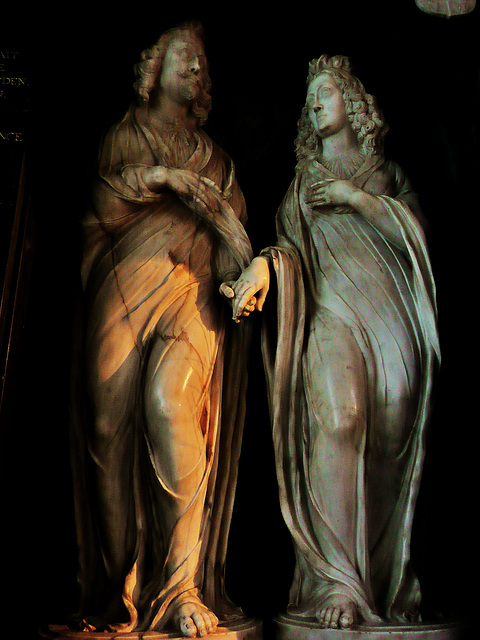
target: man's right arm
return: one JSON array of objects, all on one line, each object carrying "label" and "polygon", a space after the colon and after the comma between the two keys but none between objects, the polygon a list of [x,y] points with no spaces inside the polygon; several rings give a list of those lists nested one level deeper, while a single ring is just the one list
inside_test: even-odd
[{"label": "man's right arm", "polygon": [[188,202],[194,209],[197,205],[211,211],[218,209],[218,197],[216,185],[210,180],[194,172],[187,170],[175,169],[159,165],[151,167],[144,167],[142,174],[142,179],[145,186],[150,192],[158,192],[164,189],[169,189],[175,192],[180,197]]}]

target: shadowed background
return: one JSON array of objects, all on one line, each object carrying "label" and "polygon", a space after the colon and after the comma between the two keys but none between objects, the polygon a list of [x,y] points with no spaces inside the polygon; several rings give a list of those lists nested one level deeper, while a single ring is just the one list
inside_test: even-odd
[{"label": "shadowed background", "polygon": [[[19,50],[30,80],[25,142],[28,192],[32,198],[34,250],[30,284],[22,293],[26,305],[9,386],[2,412],[0,451],[4,601],[3,617],[9,630],[25,629],[23,637],[35,638],[38,625],[61,622],[75,609],[75,541],[68,445],[68,376],[73,312],[80,254],[78,221],[84,209],[100,136],[126,109],[132,95],[133,67],[143,49],[154,43],[162,31],[185,19],[194,18],[204,23],[214,105],[205,131],[233,157],[249,211],[248,231],[256,253],[275,240],[274,215],[294,174],[296,125],[304,100],[308,61],[324,53],[349,55],[357,76],[376,97],[390,127],[385,150],[409,175],[430,225],[429,243],[438,292],[443,368],[438,382],[426,461],[414,528],[412,553],[423,588],[425,617],[462,617],[477,606],[478,588],[470,586],[478,571],[476,526],[473,516],[478,499],[475,398],[477,390],[475,293],[477,248],[480,60],[478,9],[468,16],[449,19],[425,15],[409,0],[366,2],[316,3],[307,8],[296,2],[271,12],[242,4],[220,8],[178,6],[170,9],[149,2],[109,10],[110,15],[98,4],[17,11],[0,26],[0,50]],[[260,316],[251,319],[255,326],[244,442],[227,565],[228,594],[249,614],[269,620],[286,606],[295,558],[279,509],[259,337]],[[7,167],[2,167],[2,180],[10,179]],[[2,249],[8,245],[2,226]]]}]

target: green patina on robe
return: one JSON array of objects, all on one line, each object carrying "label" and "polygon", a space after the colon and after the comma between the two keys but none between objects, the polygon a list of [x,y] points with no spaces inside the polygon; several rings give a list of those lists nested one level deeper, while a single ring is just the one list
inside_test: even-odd
[{"label": "green patina on robe", "polygon": [[[339,178],[317,161],[302,164],[277,213],[277,246],[264,250],[274,264],[278,284],[277,323],[264,325],[263,345],[282,510],[294,541],[297,560],[288,613],[313,618],[330,595],[345,595],[355,603],[365,621],[378,622],[378,617],[392,621],[406,621],[417,615],[420,598],[419,585],[409,563],[413,512],[420,482],[434,366],[439,357],[434,286],[423,230],[418,220],[416,197],[398,166],[379,157],[365,159],[349,178],[356,186],[381,199],[391,225],[400,229],[405,245],[397,248],[358,212],[348,208],[308,207],[305,196],[309,185],[320,180]],[[329,455],[324,418],[327,393],[319,381],[324,342],[337,349],[345,371],[361,361],[363,388],[351,390],[361,401],[360,413],[366,429],[360,433],[356,445],[353,477],[345,478],[340,471],[334,482],[349,483],[351,505],[348,511],[349,544],[345,545],[329,504],[325,504],[330,491],[324,471]],[[401,425],[390,418],[390,406],[403,406],[410,419]],[[341,408],[333,388],[331,411]],[[329,325],[338,328],[338,334],[329,330]]]}]

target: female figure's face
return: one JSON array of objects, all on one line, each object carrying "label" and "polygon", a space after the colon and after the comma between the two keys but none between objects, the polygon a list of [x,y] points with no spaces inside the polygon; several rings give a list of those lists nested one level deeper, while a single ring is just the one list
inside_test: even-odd
[{"label": "female figure's face", "polygon": [[324,139],[341,131],[350,125],[346,112],[342,93],[331,75],[327,73],[322,73],[313,79],[308,88],[307,97],[307,103],[310,119],[316,132],[320,138]]}]

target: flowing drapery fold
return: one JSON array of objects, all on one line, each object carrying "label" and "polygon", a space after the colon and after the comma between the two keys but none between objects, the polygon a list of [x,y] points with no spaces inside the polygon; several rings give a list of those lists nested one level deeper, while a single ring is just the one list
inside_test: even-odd
[{"label": "flowing drapery fold", "polygon": [[[276,275],[278,295],[274,314],[268,302],[262,340],[282,511],[293,538],[296,555],[296,567],[290,595],[289,614],[314,618],[330,595],[344,595],[356,604],[363,619],[374,623],[380,620],[405,621],[418,615],[420,589],[410,563],[410,544],[413,513],[422,470],[433,373],[440,356],[436,326],[435,289],[415,195],[399,167],[379,157],[367,158],[350,180],[357,186],[379,198],[391,226],[399,229],[404,244],[397,246],[357,212],[347,208],[309,208],[305,194],[311,183],[336,176],[317,161],[302,164],[277,213],[277,245],[262,252],[270,259]],[[331,428],[325,416],[328,380],[323,374],[327,345],[346,369],[361,369],[364,432],[360,430],[348,462],[352,469],[349,477],[346,464],[333,481],[347,485],[344,493],[354,506],[344,510],[344,522],[333,517],[331,479],[325,469],[342,448],[327,450],[336,436],[326,435]],[[342,398],[336,399],[333,389],[332,411],[342,411]]]},{"label": "flowing drapery fold", "polygon": [[[192,150],[184,161],[185,150],[164,142],[183,132],[161,132],[150,124],[146,108],[131,108],[123,120],[108,132],[99,154],[99,173],[93,189],[92,206],[84,220],[83,293],[76,336],[77,354],[74,370],[71,438],[79,554],[80,615],[88,621],[99,619],[118,629],[163,629],[171,616],[170,604],[197,595],[221,618],[236,610],[224,591],[223,576],[228,533],[232,510],[245,409],[246,368],[249,328],[231,323],[228,309],[218,293],[218,283],[237,277],[253,256],[244,227],[246,220],[245,202],[237,183],[232,162],[201,130],[189,132],[186,140]],[[158,450],[158,442],[167,442],[148,413],[148,406],[163,393],[161,371],[175,353],[181,366],[191,357],[193,363],[180,396],[169,399],[174,403],[192,403],[191,412],[200,451],[198,461],[171,485],[172,455]],[[193,209],[170,190],[151,192],[142,181],[142,169],[158,164],[192,171],[211,180],[211,192],[218,202],[214,210]],[[121,599],[129,614],[120,625],[111,602]],[[99,405],[106,413],[104,397],[115,388],[108,410],[109,431],[103,425]],[[106,511],[100,495],[111,493],[114,486],[119,498]],[[176,535],[198,527],[199,535],[179,542]],[[108,541],[116,541],[116,559],[111,560]],[[190,400],[189,383],[195,391]]]}]

